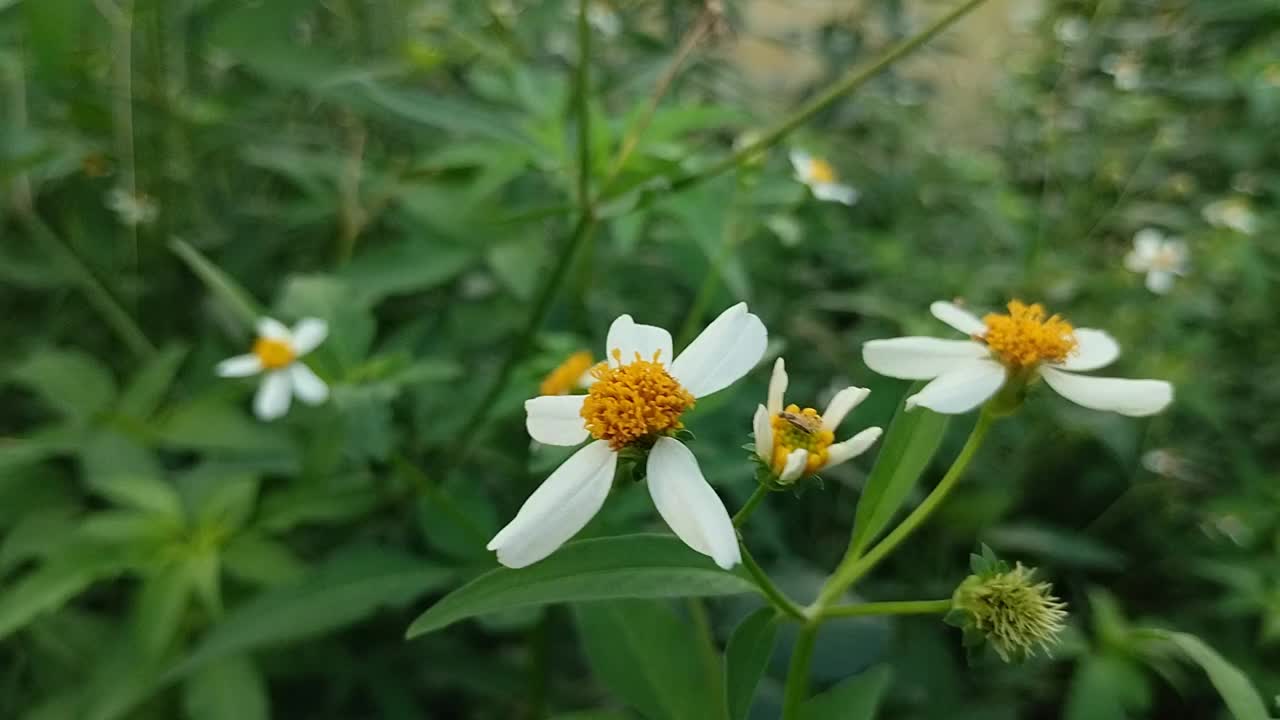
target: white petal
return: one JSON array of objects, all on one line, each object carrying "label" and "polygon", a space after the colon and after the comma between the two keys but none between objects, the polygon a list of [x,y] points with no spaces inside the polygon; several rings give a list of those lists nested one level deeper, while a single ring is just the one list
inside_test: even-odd
[{"label": "white petal", "polygon": [[257,332],[259,337],[263,338],[288,342],[292,342],[292,334],[286,326],[273,318],[267,317],[261,317],[257,323]]},{"label": "white petal", "polygon": [[882,429],[878,427],[870,427],[860,432],[849,439],[840,443],[834,444],[830,447],[826,468],[834,467],[866,452],[882,435]]},{"label": "white petal", "polygon": [[1120,347],[1113,337],[1105,331],[1089,328],[1076,328],[1073,333],[1078,345],[1075,350],[1064,362],[1053,366],[1070,371],[1081,371],[1097,369],[1113,363],[1120,356]]},{"label": "white petal", "polygon": [[525,402],[527,432],[534,440],[548,445],[571,446],[581,443],[588,437],[589,433],[585,426],[581,411],[586,395],[565,395],[563,396],[542,396],[533,398]]},{"label": "white petal", "polygon": [[917,337],[913,336],[869,341],[863,344],[863,361],[870,369],[886,376],[904,379],[932,379],[958,366],[972,360],[989,357],[990,353],[984,345],[970,340],[948,340],[929,337]]},{"label": "white petal", "polygon": [[1151,228],[1145,228],[1134,235],[1134,252],[1139,259],[1149,262],[1159,254],[1165,238],[1164,234],[1158,230]]},{"label": "white petal", "polygon": [[767,404],[768,413],[775,414],[782,411],[785,393],[789,380],[783,358],[779,357],[776,361],[772,372],[768,389]]},{"label": "white petal", "polygon": [[496,551],[499,563],[512,568],[525,567],[546,557],[581,530],[600,509],[612,485],[618,457],[606,441],[596,441],[580,449],[551,474],[524,503],[513,520],[488,543],[487,549]]},{"label": "white petal", "polygon": [[728,386],[749,372],[763,356],[767,342],[767,332],[761,320],[748,312],[746,303],[739,303],[724,312],[684,349],[671,366],[671,374],[691,393],[698,398],[709,395]]},{"label": "white petal", "polygon": [[1006,376],[1005,368],[997,362],[986,359],[973,361],[957,366],[928,383],[920,392],[906,399],[906,409],[910,410],[918,405],[944,414],[958,414],[967,412],[977,407],[997,392],[1003,384]]},{"label": "white petal", "polygon": [[672,339],[668,331],[659,327],[635,323],[630,315],[623,314],[615,320],[608,331],[606,351],[611,366],[616,367],[620,364],[613,351],[618,350],[622,365],[634,362],[637,352],[642,360],[653,361],[656,354],[660,362],[669,366],[673,357]]},{"label": "white petal", "polygon": [[311,405],[318,405],[326,401],[329,394],[329,388],[308,366],[300,362],[295,362],[288,369],[291,379],[294,393],[304,402]]},{"label": "white petal", "polygon": [[812,156],[805,151],[792,149],[789,154],[789,158],[798,179],[803,182],[809,177],[812,160]]},{"label": "white petal", "polygon": [[277,370],[267,373],[264,377],[254,398],[254,412],[261,420],[270,421],[286,415],[291,403],[292,389],[291,378],[287,370]]},{"label": "white petal", "polygon": [[324,320],[313,318],[305,318],[295,325],[292,332],[292,348],[295,354],[299,356],[304,355],[317,347],[328,335],[328,325]]},{"label": "white petal", "polygon": [[1189,251],[1185,241],[1178,239],[1173,239],[1166,242],[1165,251],[1172,256],[1173,260],[1171,270],[1180,275],[1185,275],[1187,271],[1189,262]]},{"label": "white petal", "polygon": [[1147,273],[1145,284],[1148,290],[1156,294],[1167,294],[1172,288],[1175,276],[1172,272],[1157,270],[1153,270]]},{"label": "white petal", "polygon": [[1124,267],[1131,272],[1142,273],[1149,271],[1151,267],[1151,259],[1134,250],[1130,250],[1125,256],[1124,261]]},{"label": "white petal", "polygon": [[813,194],[817,199],[832,202],[838,202],[850,206],[856,203],[859,196],[857,190],[850,186],[836,183],[817,183],[810,186]]},{"label": "white petal", "polygon": [[930,312],[937,319],[967,336],[978,335],[983,335],[987,332],[985,323],[975,315],[953,303],[945,301],[935,301],[930,306]]},{"label": "white petal", "polygon": [[847,415],[851,411],[864,401],[870,393],[870,389],[855,387],[848,387],[835,394],[822,415],[823,429],[830,430],[835,430]]},{"label": "white petal", "polygon": [[647,481],[651,495],[659,513],[679,538],[696,551],[709,556],[722,568],[729,569],[740,562],[740,553],[732,521],[722,501],[704,478],[693,454],[681,443],[671,438],[663,437],[658,439],[649,455],[647,470]]},{"label": "white petal", "polygon": [[765,463],[771,463],[773,444],[772,421],[772,415],[764,405],[758,406],[753,418],[753,429],[757,454]]},{"label": "white petal", "polygon": [[1046,383],[1066,399],[1091,409],[1116,412],[1127,416],[1146,416],[1160,412],[1173,401],[1173,388],[1169,382],[1143,379],[1138,380],[1085,376],[1065,372],[1044,366],[1040,372]]},{"label": "white petal", "polygon": [[783,468],[778,477],[778,482],[784,484],[789,484],[795,482],[803,475],[807,465],[809,452],[802,448],[794,450],[788,454]]},{"label": "white petal", "polygon": [[261,361],[255,354],[245,354],[226,359],[217,364],[215,370],[216,374],[222,377],[243,377],[257,374],[264,370]]}]

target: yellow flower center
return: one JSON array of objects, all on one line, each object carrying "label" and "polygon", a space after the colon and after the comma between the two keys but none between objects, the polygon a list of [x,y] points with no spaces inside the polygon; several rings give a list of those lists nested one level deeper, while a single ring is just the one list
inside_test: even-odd
[{"label": "yellow flower center", "polygon": [[837,179],[837,175],[835,169],[829,162],[816,158],[810,160],[808,171],[808,178],[811,183],[820,184],[834,183]]},{"label": "yellow flower center", "polygon": [[660,352],[656,352],[651,360],[644,360],[637,352],[632,362],[622,365],[621,351],[615,348],[611,354],[620,366],[615,368],[604,362],[598,364],[590,371],[596,382],[590,386],[581,410],[586,427],[594,438],[608,441],[615,451],[648,436],[667,433],[681,428],[680,416],[695,405],[695,398],[674,379],[659,361]]},{"label": "yellow flower center", "polygon": [[1046,317],[1046,310],[1039,304],[1027,305],[1015,299],[1007,305],[1009,314],[988,314],[982,319],[988,329],[984,337],[980,338],[1005,365],[1014,369],[1030,367],[1045,361],[1062,362],[1077,348],[1073,326],[1057,315]]},{"label": "yellow flower center", "polygon": [[567,359],[544,378],[540,386],[540,395],[564,395],[577,388],[583,376],[593,366],[593,357],[589,351],[580,351],[572,354]]},{"label": "yellow flower center", "polygon": [[291,346],[285,341],[269,338],[258,338],[255,342],[251,352],[257,356],[265,369],[272,370],[283,368],[291,364],[297,357]]},{"label": "yellow flower center", "polygon": [[814,408],[800,409],[796,404],[791,404],[771,418],[773,434],[772,467],[775,473],[781,473],[785,467],[788,455],[796,449],[805,449],[809,452],[804,474],[812,474],[825,466],[829,456],[829,448],[834,441],[834,433],[830,430],[823,429],[822,418]]}]

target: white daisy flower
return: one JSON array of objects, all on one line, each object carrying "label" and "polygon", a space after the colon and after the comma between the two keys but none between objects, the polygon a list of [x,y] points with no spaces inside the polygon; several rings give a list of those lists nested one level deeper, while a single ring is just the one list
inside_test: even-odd
[{"label": "white daisy flower", "polygon": [[1124,260],[1125,267],[1132,272],[1146,274],[1146,287],[1152,292],[1158,294],[1166,294],[1172,287],[1175,277],[1187,275],[1188,269],[1188,252],[1185,242],[1175,238],[1168,238],[1158,230],[1147,227],[1134,235],[1134,248],[1126,256]]},{"label": "white daisy flower", "polygon": [[837,392],[821,415],[813,408],[800,408],[795,404],[783,406],[788,379],[783,358],[777,358],[768,388],[767,405],[758,406],[753,422],[757,456],[770,467],[779,484],[791,484],[803,477],[848,461],[867,451],[882,434],[880,427],[867,428],[842,443],[834,443],[836,429],[845,417],[870,394],[867,388],[847,387]]},{"label": "white daisy flower", "polygon": [[1057,315],[1048,317],[1040,304],[1027,305],[1017,300],[1008,303],[1008,314],[989,314],[981,319],[950,302],[934,302],[929,309],[936,318],[970,337],[966,340],[950,340],[927,337],[908,337],[869,341],[863,345],[863,360],[872,370],[890,377],[930,381],[920,392],[907,398],[907,409],[922,406],[943,414],[966,413],[985,402],[1008,385],[1017,393],[1039,379],[1068,400],[1088,408],[1142,417],[1162,411],[1173,399],[1173,389],[1169,382],[1085,376],[1076,372],[1100,369],[1119,357],[1120,347],[1110,335],[1098,329],[1075,328]]},{"label": "white daisy flower", "polygon": [[1202,209],[1202,215],[1207,222],[1216,227],[1225,227],[1246,235],[1253,235],[1257,228],[1256,218],[1246,198],[1233,197],[1213,202],[1207,205]]},{"label": "white daisy flower", "polygon": [[330,389],[307,365],[297,360],[317,347],[327,336],[328,326],[322,319],[306,318],[297,323],[292,330],[272,318],[264,317],[259,320],[257,326],[258,336],[249,354],[232,357],[219,363],[216,368],[217,374],[223,377],[244,377],[260,374],[264,376],[254,400],[254,412],[261,420],[270,421],[281,417],[287,413],[294,395],[307,404],[319,405],[327,399]]},{"label": "white daisy flower", "polygon": [[601,507],[613,483],[620,451],[629,448],[648,449],[646,472],[649,491],[660,515],[683,542],[727,569],[741,562],[736,533],[724,504],[705,479],[692,452],[671,435],[682,427],[680,417],[697,399],[719,391],[744,376],[757,364],[766,349],[767,333],[762,321],[741,303],[723,312],[672,362],[672,336],[663,328],[635,323],[629,314],[618,317],[609,329],[606,348],[609,360],[594,367],[595,381],[585,395],[542,396],[525,401],[528,433],[539,443],[570,447],[594,438],[562,464],[526,501],[513,520],[488,543],[502,565],[516,569],[542,560],[582,529]]},{"label": "white daisy flower", "polygon": [[800,150],[792,150],[789,157],[798,181],[806,185],[818,200],[837,202],[847,205],[853,205],[859,197],[857,190],[847,184],[841,184],[833,166],[827,161]]},{"label": "white daisy flower", "polygon": [[130,226],[148,225],[155,221],[158,214],[158,206],[152,198],[144,193],[132,193],[122,187],[116,187],[108,192],[105,201],[106,206],[115,213],[123,224]]}]

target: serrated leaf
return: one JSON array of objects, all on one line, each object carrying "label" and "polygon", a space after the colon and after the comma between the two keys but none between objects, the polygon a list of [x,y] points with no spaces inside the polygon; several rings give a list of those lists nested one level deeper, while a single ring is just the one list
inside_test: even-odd
[{"label": "serrated leaf", "polygon": [[803,706],[801,716],[804,720],[872,720],[876,715],[889,684],[891,673],[889,666],[878,666],[840,683],[825,692],[810,699]]},{"label": "serrated leaf", "polygon": [[748,716],[758,683],[765,671],[772,653],[778,629],[777,614],[772,608],[765,607],[747,617],[734,631],[728,642],[725,652],[725,687],[730,720],[745,720]]},{"label": "serrated leaf", "polygon": [[672,536],[647,534],[575,541],[566,545],[547,559],[523,569],[499,568],[483,575],[445,597],[417,618],[408,630],[407,636],[411,638],[478,615],[516,608],[567,602],[620,599],[688,597],[750,593],[758,589],[743,573],[722,570],[706,557],[697,553]]}]

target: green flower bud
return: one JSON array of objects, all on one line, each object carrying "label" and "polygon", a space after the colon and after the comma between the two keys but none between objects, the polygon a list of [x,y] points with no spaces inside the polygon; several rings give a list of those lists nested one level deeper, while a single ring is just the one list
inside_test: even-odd
[{"label": "green flower bud", "polygon": [[975,649],[986,642],[1006,662],[1019,662],[1034,655],[1037,647],[1048,655],[1063,629],[1067,605],[1052,595],[1052,586],[1046,582],[1037,582],[1034,576],[1035,570],[1018,563],[1013,568],[996,558],[989,548],[983,547],[983,555],[974,555],[972,563],[974,573],[961,583],[953,595],[953,608],[946,618],[947,622],[963,629],[965,646]]}]

